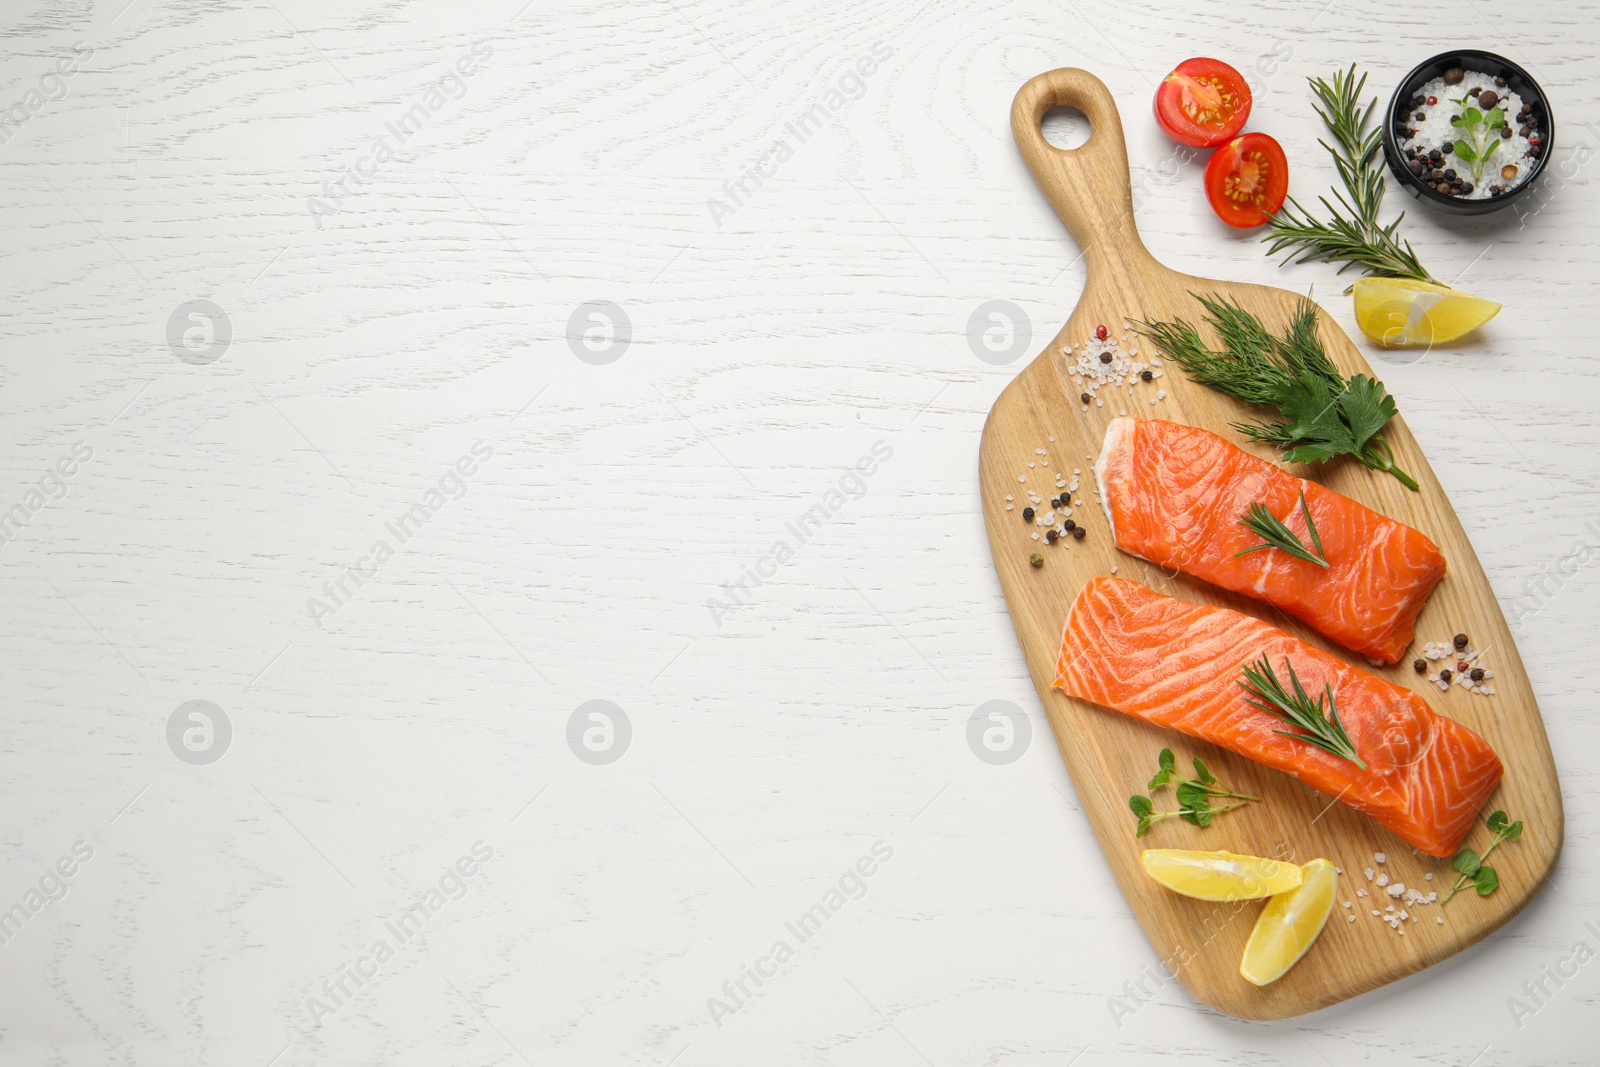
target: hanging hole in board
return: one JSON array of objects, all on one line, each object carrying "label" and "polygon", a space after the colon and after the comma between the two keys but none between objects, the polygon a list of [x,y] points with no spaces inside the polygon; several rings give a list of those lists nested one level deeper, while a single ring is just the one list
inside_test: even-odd
[{"label": "hanging hole in board", "polygon": [[1091,129],[1089,121],[1081,111],[1073,107],[1061,106],[1048,110],[1040,122],[1044,139],[1054,147],[1066,150],[1079,148],[1089,140]]}]

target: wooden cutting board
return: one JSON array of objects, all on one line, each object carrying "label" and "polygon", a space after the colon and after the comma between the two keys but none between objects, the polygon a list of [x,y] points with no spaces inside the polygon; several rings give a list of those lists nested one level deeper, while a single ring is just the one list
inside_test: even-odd
[{"label": "wooden cutting board", "polygon": [[[1400,665],[1376,668],[1265,605],[1160,569],[1115,549],[1096,497],[1092,467],[1108,422],[1120,413],[1205,427],[1271,460],[1271,448],[1245,443],[1228,424],[1260,413],[1188,380],[1170,361],[1155,382],[1100,392],[1106,404],[1084,410],[1063,346],[1090,341],[1099,325],[1142,361],[1157,353],[1126,325],[1138,319],[1203,321],[1191,291],[1232,297],[1278,332],[1296,310],[1297,294],[1262,286],[1207,280],[1170,270],[1153,259],[1135,229],[1127,156],[1118,111],[1105,85],[1085,70],[1058,68],[1029,81],[1011,109],[1014,138],[1043,192],[1082,248],[1088,274],[1082,298],[1060,333],[1001,394],[988,417],[980,452],[983,505],[993,558],[1028,665],[1084,810],[1125,896],[1166,968],[1201,1001],[1232,1016],[1261,1020],[1293,1016],[1338,1002],[1435,964],[1484,937],[1514,916],[1542,887],[1562,847],[1563,818],[1560,788],[1541,717],[1508,626],[1456,514],[1408,429],[1398,417],[1384,431],[1399,464],[1421,484],[1413,493],[1392,477],[1345,461],[1294,470],[1424,532],[1441,548],[1450,568],[1419,618],[1417,642]],[[1521,840],[1500,846],[1491,859],[1502,888],[1485,899],[1469,890],[1446,906],[1417,905],[1401,934],[1370,914],[1395,902],[1364,875],[1365,869],[1443,896],[1455,877],[1447,861],[1422,855],[1376,823],[1289,777],[1203,743],[1066,696],[1051,684],[1068,606],[1089,577],[1114,572],[1186,601],[1215,604],[1257,616],[1394,683],[1413,689],[1435,709],[1481,733],[1503,760],[1506,774],[1488,809],[1502,808],[1526,826]],[[1263,903],[1211,904],[1177,895],[1149,880],[1139,863],[1146,847],[1217,849],[1304,861],[1323,856],[1342,867],[1337,904],[1322,935],[1301,962],[1274,984],[1258,989],[1238,974],[1243,948]],[[1145,790],[1161,747],[1172,747],[1182,768],[1198,755],[1232,788],[1263,799],[1202,829],[1170,818],[1138,840],[1127,797]],[[1479,696],[1453,685],[1447,694],[1415,674],[1410,664],[1426,641],[1446,641],[1464,631],[1495,673],[1496,696]],[[1073,519],[1087,528],[1086,540],[1048,545],[1021,515],[1031,489],[1046,502],[1059,493],[1053,471],[1069,477],[1080,470]],[[1055,148],[1042,137],[1040,118],[1058,105],[1078,108],[1092,126],[1088,142],[1073,151]],[[1339,326],[1319,308],[1320,332],[1332,358],[1346,374],[1373,371]],[[1481,852],[1490,837],[1480,820],[1465,842]],[[1176,808],[1170,788],[1157,795],[1158,808]],[[1035,551],[1046,559],[1041,569],[1030,567]]]}]

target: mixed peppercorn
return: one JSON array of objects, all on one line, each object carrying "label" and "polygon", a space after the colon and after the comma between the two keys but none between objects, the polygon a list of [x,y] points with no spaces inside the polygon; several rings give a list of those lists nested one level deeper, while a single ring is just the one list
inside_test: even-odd
[{"label": "mixed peppercorn", "polygon": [[[1473,193],[1476,187],[1469,176],[1446,164],[1456,147],[1455,140],[1446,140],[1434,148],[1413,145],[1404,149],[1407,168],[1430,189],[1450,196],[1463,196]],[[1542,102],[1535,100],[1524,104],[1514,117],[1517,126],[1515,133],[1528,141],[1528,153],[1535,159],[1542,158],[1545,150],[1543,133],[1544,119]],[[1409,123],[1421,124],[1428,119],[1427,113],[1420,109],[1439,105],[1439,97],[1416,92],[1407,102],[1408,109],[1397,122],[1396,135],[1402,141],[1415,137],[1418,131]],[[1484,113],[1506,102],[1506,92],[1475,86],[1465,94]],[[1503,196],[1515,181],[1520,171],[1516,164],[1508,163],[1498,168],[1501,181],[1488,185],[1489,197]],[[1447,85],[1460,85],[1467,74],[1460,68],[1451,68],[1442,75]],[[1506,141],[1513,137],[1512,122],[1500,123],[1494,135]],[[1508,87],[1506,77],[1496,77],[1493,84],[1502,91]]]}]

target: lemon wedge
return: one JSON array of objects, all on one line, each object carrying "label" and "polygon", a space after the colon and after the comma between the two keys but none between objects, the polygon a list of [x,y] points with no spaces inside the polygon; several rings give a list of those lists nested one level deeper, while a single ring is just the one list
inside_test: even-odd
[{"label": "lemon wedge", "polygon": [[1242,976],[1257,986],[1264,986],[1278,979],[1300,960],[1320,935],[1334,906],[1337,887],[1337,871],[1330,861],[1318,858],[1304,865],[1301,870],[1303,880],[1298,888],[1273,896],[1256,922],[1246,946],[1240,970]]},{"label": "lemon wedge", "polygon": [[1168,849],[1145,850],[1142,856],[1143,868],[1154,880],[1180,894],[1208,901],[1234,901],[1260,898],[1295,890],[1302,882],[1302,869],[1295,864],[1222,851],[1211,852]]},{"label": "lemon wedge", "polygon": [[1357,280],[1353,287],[1356,320],[1363,333],[1384,347],[1428,346],[1457,340],[1486,323],[1501,310],[1502,305],[1433,283],[1409,279],[1369,277]]}]

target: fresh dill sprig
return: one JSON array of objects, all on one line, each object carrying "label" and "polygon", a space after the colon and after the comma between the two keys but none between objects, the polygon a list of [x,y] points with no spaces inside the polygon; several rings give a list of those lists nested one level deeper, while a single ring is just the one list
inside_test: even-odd
[{"label": "fresh dill sprig", "polygon": [[1208,348],[1197,327],[1181,319],[1170,322],[1137,322],[1137,331],[1152,341],[1197,382],[1249,403],[1275,408],[1288,422],[1257,421],[1232,424],[1244,436],[1279,446],[1291,463],[1316,463],[1344,455],[1353,456],[1370,469],[1389,472],[1413,491],[1419,484],[1394,463],[1393,453],[1380,432],[1398,410],[1380,381],[1358,374],[1346,380],[1329,358],[1317,332],[1316,307],[1303,298],[1286,333],[1280,337],[1267,330],[1259,318],[1234,301],[1191,293],[1206,309],[1206,318],[1222,344],[1221,352]]},{"label": "fresh dill sprig", "polygon": [[1419,260],[1410,243],[1399,238],[1397,232],[1403,213],[1385,227],[1377,221],[1385,190],[1382,161],[1378,158],[1382,130],[1371,127],[1378,100],[1374,97],[1363,108],[1360,99],[1367,78],[1363,72],[1357,79],[1355,63],[1348,71],[1334,72],[1331,82],[1318,78],[1307,79],[1321,104],[1315,107],[1335,142],[1319,141],[1332,157],[1348,196],[1333,190],[1337,206],[1325,196],[1319,198],[1331,217],[1321,222],[1292,198],[1271,220],[1269,232],[1263,237],[1271,256],[1289,248],[1284,263],[1312,261],[1341,262],[1339,274],[1353,266],[1361,268],[1364,274],[1435,281]]},{"label": "fresh dill sprig", "polygon": [[1263,543],[1246,548],[1234,554],[1236,558],[1262,549],[1276,548],[1294,557],[1317,565],[1325,569],[1329,567],[1319,535],[1306,504],[1304,493],[1300,493],[1299,504],[1316,550],[1308,549],[1295,533],[1282,521],[1277,518],[1261,503],[1254,501],[1236,524],[1250,530],[1263,538]]},{"label": "fresh dill sprig", "polygon": [[1354,763],[1363,770],[1368,769],[1357,753],[1341,722],[1330,685],[1325,685],[1324,694],[1312,702],[1286,656],[1284,661],[1293,689],[1292,696],[1280,683],[1267,658],[1263,658],[1243,668],[1244,680],[1238,683],[1247,693],[1246,701],[1256,708],[1283,719],[1305,731],[1300,733],[1279,730],[1274,733],[1313,745]]}]

